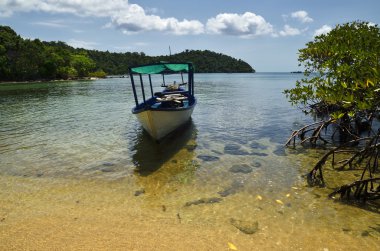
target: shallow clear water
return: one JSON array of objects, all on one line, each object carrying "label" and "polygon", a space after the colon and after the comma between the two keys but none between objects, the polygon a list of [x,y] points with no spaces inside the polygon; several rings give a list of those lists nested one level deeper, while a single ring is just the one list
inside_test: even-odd
[{"label": "shallow clear water", "polygon": [[[317,235],[336,236],[346,243],[341,243],[332,238],[330,243],[321,240],[321,247],[347,247],[359,245],[375,250],[380,247],[379,238],[380,216],[373,212],[327,200],[326,196],[341,180],[344,175],[331,175],[331,181],[325,189],[307,187],[303,175],[309,170],[321,155],[322,151],[284,149],[283,144],[293,130],[312,120],[289,104],[282,92],[285,88],[291,88],[300,75],[283,73],[257,73],[253,74],[195,74],[195,90],[198,101],[190,123],[186,127],[170,136],[160,144],[153,142],[140,126],[130,110],[134,104],[129,79],[113,79],[51,83],[13,84],[0,84],[0,176],[50,180],[61,179],[116,183],[126,179],[132,190],[142,193],[137,195],[143,202],[141,209],[148,210],[153,218],[157,212],[148,208],[164,205],[165,211],[168,207],[184,222],[196,222],[221,226],[230,224],[230,219],[258,222],[260,231],[267,241],[278,241],[294,238],[293,234],[301,234],[305,240],[315,239]],[[294,240],[295,247],[301,248],[304,244],[299,240]]]}]

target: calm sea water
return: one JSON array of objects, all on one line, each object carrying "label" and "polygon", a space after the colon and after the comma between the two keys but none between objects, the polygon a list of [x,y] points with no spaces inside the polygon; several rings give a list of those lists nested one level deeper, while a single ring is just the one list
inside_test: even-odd
[{"label": "calm sea water", "polygon": [[[253,149],[251,145],[264,140],[272,147],[278,147],[278,151],[283,151],[282,145],[294,127],[308,119],[287,103],[282,90],[293,85],[298,75],[294,74],[196,74],[196,91],[198,102],[188,129],[175,135],[178,139],[165,142],[159,146],[152,143],[131,113],[131,109],[134,105],[129,79],[109,79],[94,81],[0,85],[0,110],[1,114],[0,129],[0,172],[18,175],[34,175],[38,173],[56,176],[91,175],[91,171],[99,165],[118,166],[118,172],[121,177],[136,165],[147,160],[137,158],[144,156],[159,165],[169,157],[187,144],[189,140],[194,140],[194,161],[201,163],[205,162],[196,158],[199,154],[240,159],[244,154],[224,156],[223,152],[226,145],[233,148],[239,145],[248,153],[261,150],[259,145]],[[166,151],[148,154],[148,152],[167,147],[172,149]]]},{"label": "calm sea water", "polygon": [[[323,152],[318,150],[286,149],[282,146],[293,130],[313,120],[290,105],[282,93],[284,89],[293,87],[300,75],[283,73],[258,73],[254,74],[195,74],[195,90],[198,101],[190,123],[184,128],[158,144],[154,143],[143,130],[131,112],[134,102],[129,79],[108,79],[92,81],[79,81],[52,83],[0,84],[0,175],[34,178],[104,180],[111,182],[126,178],[132,179],[142,192],[147,204],[161,203],[181,210],[181,218],[219,224],[229,218],[257,221],[262,232],[271,231],[288,238],[290,233],[298,230],[310,238],[321,233],[342,236],[346,244],[335,243],[335,248],[341,245],[349,247],[353,240],[362,239],[359,243],[371,249],[380,248],[379,235],[380,219],[379,215],[368,210],[337,203],[327,199],[326,195],[341,182],[344,176],[331,175],[331,181],[325,189],[307,187],[303,175],[311,169]],[[219,207],[213,211],[207,209],[215,204]]]}]

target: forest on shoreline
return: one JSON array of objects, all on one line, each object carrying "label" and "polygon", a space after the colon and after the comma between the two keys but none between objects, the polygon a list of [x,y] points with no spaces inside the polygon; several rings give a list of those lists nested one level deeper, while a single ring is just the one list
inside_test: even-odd
[{"label": "forest on shoreline", "polygon": [[79,48],[74,48],[61,41],[55,41],[47,42],[36,39],[33,40],[21,38],[10,26],[0,26],[0,82],[13,81],[26,81],[68,79],[78,79],[92,77],[105,77],[108,75],[122,75],[128,73],[128,67],[141,64],[145,64],[162,61],[181,61],[192,62],[195,66],[196,73],[254,73],[255,71],[249,64],[241,60],[219,53],[214,52],[207,50],[186,50],[180,53],[172,55],[154,56],[149,56],[142,52],[131,52],[119,53],[106,51],[90,50]]}]

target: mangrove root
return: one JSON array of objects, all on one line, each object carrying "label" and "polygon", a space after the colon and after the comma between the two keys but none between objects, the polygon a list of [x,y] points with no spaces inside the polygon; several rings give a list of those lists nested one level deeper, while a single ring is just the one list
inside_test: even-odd
[{"label": "mangrove root", "polygon": [[305,126],[298,130],[294,131],[293,132],[291,136],[287,141],[285,145],[286,146],[290,145],[292,141],[295,148],[296,140],[298,138],[299,138],[301,146],[307,142],[309,142],[312,146],[316,146],[318,140],[322,141],[324,144],[329,143],[327,140],[322,137],[322,129],[327,128],[329,124],[330,125],[333,120],[331,119],[327,121],[321,121],[310,124]]},{"label": "mangrove root", "polygon": [[336,194],[340,196],[340,199],[347,200],[360,200],[364,202],[370,200],[375,200],[380,199],[380,178],[369,178],[371,179],[359,180],[354,182],[350,184],[341,186],[341,187],[333,192],[328,196],[331,198],[335,198]]},{"label": "mangrove root", "polygon": [[[380,187],[379,185],[380,177],[375,177],[379,172],[380,142],[380,129],[378,134],[370,138],[362,138],[350,141],[327,152],[317,163],[312,170],[308,173],[307,178],[308,184],[311,186],[325,186],[325,182],[323,176],[323,167],[326,163],[329,157],[332,156],[332,160],[331,163],[333,167],[342,170],[347,166],[351,171],[355,166],[357,170],[361,168],[363,169],[360,179],[350,184],[344,185],[329,195],[332,197],[340,193],[340,198],[353,200],[352,199],[365,201],[370,200],[375,200],[380,198]],[[367,143],[365,147],[359,150],[343,149],[361,141],[366,141]],[[351,157],[335,162],[336,155],[343,153],[351,153]]]}]

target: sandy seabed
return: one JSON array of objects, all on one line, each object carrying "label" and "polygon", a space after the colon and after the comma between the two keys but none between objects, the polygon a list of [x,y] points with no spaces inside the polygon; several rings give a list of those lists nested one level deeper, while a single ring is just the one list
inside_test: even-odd
[{"label": "sandy seabed", "polygon": [[[95,180],[77,180],[0,176],[0,250],[232,250],[370,250],[378,245],[374,244],[379,238],[362,238],[342,232],[330,233],[303,223],[289,224],[288,231],[284,231],[284,226],[277,228],[275,220],[262,223],[255,234],[245,234],[230,224],[228,220],[220,221],[204,220],[199,213],[200,218],[193,215],[188,217],[185,211],[179,213],[177,205],[162,205],[159,201],[147,204],[141,196],[136,196],[137,185],[127,179],[112,182]],[[197,209],[207,206],[209,214],[220,205],[197,205]]]}]

